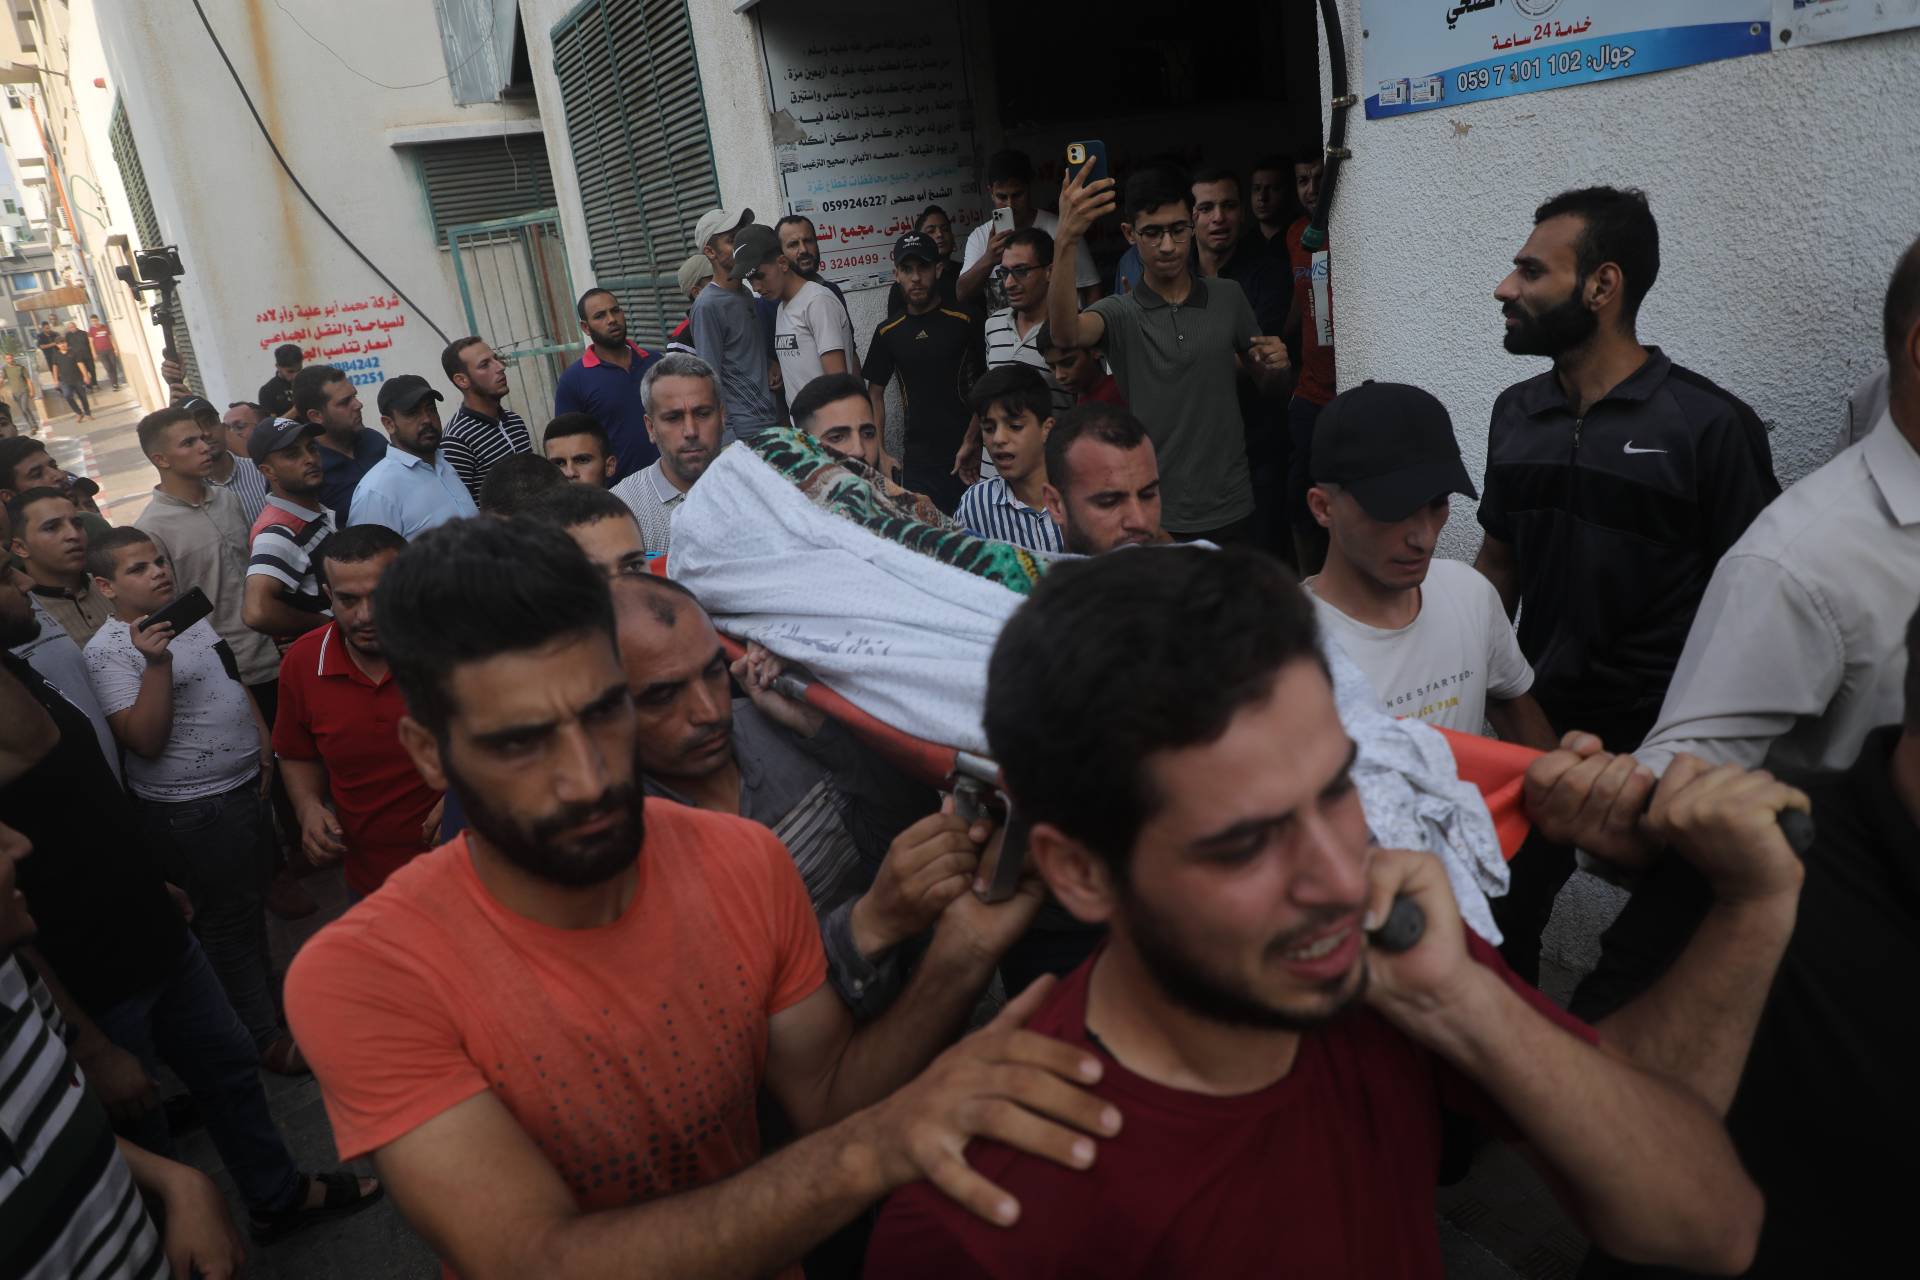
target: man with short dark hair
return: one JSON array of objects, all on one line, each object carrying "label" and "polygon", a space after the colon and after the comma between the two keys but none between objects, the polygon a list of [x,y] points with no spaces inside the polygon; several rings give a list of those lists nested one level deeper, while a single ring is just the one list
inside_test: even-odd
[{"label": "man with short dark hair", "polygon": [[[1652,730],[1714,567],[1779,491],[1764,426],[1747,404],[1637,339],[1636,316],[1660,269],[1658,227],[1643,192],[1597,187],[1565,192],[1536,209],[1534,229],[1494,294],[1506,316],[1505,348],[1513,354],[1551,357],[1553,368],[1502,392],[1493,409],[1479,522],[1487,532],[1474,564],[1499,590],[1509,616],[1519,613],[1519,646],[1535,670],[1534,696],[1557,731],[1586,730],[1613,752],[1632,752]],[[1512,941],[1536,939],[1573,864],[1571,849],[1516,858],[1514,884],[1499,905],[1501,926]]]},{"label": "man with short dark hair", "polygon": [[815,378],[830,373],[855,372],[851,321],[845,305],[820,283],[796,270],[773,229],[752,223],[734,233],[734,271],[751,286],[760,298],[778,303],[772,348],[781,368],[782,386],[793,395]]},{"label": "man with short dark hair", "polygon": [[777,221],[773,228],[780,253],[785,257],[791,270],[806,280],[823,286],[846,308],[844,293],[840,287],[820,273],[821,261],[816,228],[812,220],[804,215],[789,214]]},{"label": "man with short dark hair", "polygon": [[[1013,802],[1031,825],[1027,856],[1075,918],[1108,926],[1107,945],[1052,990],[1033,1026],[1110,1064],[1095,1090],[1122,1110],[1126,1134],[1085,1171],[1060,1169],[981,1141],[971,1154],[1024,1203],[1046,1207],[1000,1230],[967,1220],[918,1185],[897,1193],[882,1213],[868,1260],[869,1274],[941,1277],[1441,1274],[1433,1198],[1445,1109],[1477,1117],[1529,1146],[1599,1243],[1661,1262],[1736,1274],[1752,1256],[1764,1209],[1714,1112],[1693,1092],[1706,1066],[1677,1079],[1638,1065],[1514,976],[1463,921],[1438,857],[1375,846],[1352,776],[1356,746],[1342,725],[1311,608],[1283,565],[1253,551],[1181,548],[1094,558],[1053,568],[1003,630],[990,664],[984,727]],[[1401,898],[1421,910],[1424,927],[1408,947],[1392,948],[1377,933]],[[1706,982],[1673,988],[1646,1012],[1691,1016],[1711,1007]],[[1744,803],[1766,817],[1805,798],[1770,782]],[[1743,1035],[1694,1046],[1715,1071],[1744,1057]],[[1775,874],[1794,860],[1776,830],[1764,858]],[[1785,943],[1776,917],[1765,943]]]},{"label": "man with short dark hair", "polygon": [[884,439],[886,386],[898,374],[906,407],[902,476],[906,489],[926,495],[945,513],[953,512],[966,485],[953,471],[965,441],[971,416],[964,397],[983,367],[982,336],[976,321],[963,312],[942,306],[937,291],[940,255],[931,237],[914,231],[899,237],[892,250],[895,279],[905,293],[906,312],[876,327],[862,374],[870,386],[873,420]]},{"label": "man with short dark hair", "polygon": [[482,486],[478,506],[480,514],[500,518],[508,518],[520,514],[529,504],[550,491],[570,487],[566,479],[546,460],[531,454],[514,454],[503,459],[493,467]]},{"label": "man with short dark hair", "polygon": [[1046,442],[1045,455],[1048,482],[1043,492],[1049,514],[1060,527],[1066,551],[1081,555],[1100,555],[1121,546],[1147,545],[1169,541],[1161,525],[1160,477],[1154,447],[1144,426],[1126,408],[1101,404],[1079,407],[1058,418]]},{"label": "man with short dark hair", "polygon": [[274,349],[274,373],[258,390],[255,399],[269,416],[286,416],[294,412],[294,382],[304,366],[304,353],[299,345],[285,342]]},{"label": "man with short dark hair", "polygon": [[101,318],[98,313],[92,313],[86,333],[94,360],[107,364],[114,391],[122,387],[121,371],[111,329]]},{"label": "man with short dark hair", "polygon": [[185,409],[169,408],[145,416],[136,427],[140,446],[159,475],[151,500],[133,524],[153,538],[170,559],[172,582],[183,593],[198,587],[212,604],[211,627],[233,652],[243,682],[256,694],[269,718],[278,666],[278,650],[268,638],[247,626],[243,616],[250,542],[248,525],[234,493],[205,483],[212,459],[204,430]]},{"label": "man with short dark hair", "polygon": [[670,549],[672,520],[685,497],[717,456],[726,432],[727,418],[719,377],[713,367],[699,357],[674,352],[655,363],[649,370],[642,387],[648,435],[660,455],[650,466],[615,485],[611,492],[631,509],[641,529],[647,552],[664,553]]},{"label": "man with short dark hair", "polygon": [[446,425],[441,448],[444,457],[467,488],[469,496],[477,503],[481,486],[493,466],[510,455],[533,453],[530,433],[518,414],[504,406],[503,399],[509,391],[508,367],[482,338],[469,336],[449,343],[442,353],[443,369],[463,401]]},{"label": "man with short dark hair", "polygon": [[85,346],[85,335],[77,335],[77,339],[71,338],[59,342],[49,356],[58,388],[76,414],[76,421],[84,421],[93,418],[87,389],[92,383],[85,366],[90,362],[82,357]]},{"label": "man with short dark hair", "polygon": [[625,311],[610,290],[594,287],[581,295],[576,309],[589,345],[582,357],[562,373],[555,389],[555,416],[585,413],[604,429],[609,446],[608,453],[617,465],[611,482],[617,482],[647,466],[658,456],[645,431],[645,411],[640,391],[641,383],[658,357],[629,339]]},{"label": "man with short dark hair", "polygon": [[1560,740],[1528,692],[1534,675],[1519,649],[1496,592],[1465,563],[1433,555],[1455,493],[1478,497],[1461,461],[1450,418],[1441,402],[1418,387],[1370,381],[1335,398],[1321,417],[1328,429],[1314,439],[1312,514],[1332,534],[1324,570],[1305,581],[1326,632],[1363,672],[1389,714],[1476,735],[1491,721],[1500,738],[1551,752]]},{"label": "man with short dark hair", "polygon": [[321,502],[333,512],[337,527],[346,527],[351,517],[351,501],[358,482],[388,453],[388,440],[378,432],[364,429],[363,406],[348,375],[334,367],[322,365],[302,368],[292,380],[292,415],[296,420],[315,423],[322,428],[319,439],[323,469]]},{"label": "man with short dark hair", "polygon": [[317,425],[277,418],[256,428],[250,441],[251,463],[269,484],[269,497],[252,525],[243,617],[249,627],[282,641],[290,641],[325,622],[327,605],[319,587],[314,552],[335,530],[332,513],[318,499],[323,477]]},{"label": "man with short dark hair", "polygon": [[1257,159],[1249,175],[1248,207],[1253,216],[1252,230],[1259,236],[1257,248],[1276,263],[1285,263],[1287,251],[1286,234],[1291,214],[1295,207],[1295,185],[1293,160],[1291,156],[1272,154]]},{"label": "man with short dark hair", "polygon": [[238,458],[251,458],[249,443],[252,430],[256,426],[272,417],[259,404],[248,401],[235,401],[230,404],[221,418],[229,451]]},{"label": "man with short dark hair", "polygon": [[[362,479],[353,493],[354,524],[382,524],[409,540],[446,521],[478,515],[478,508],[471,494],[473,475],[458,471],[446,448],[437,406],[443,397],[420,375],[406,374],[383,381],[379,395],[380,418],[393,447]],[[476,376],[489,376],[490,351],[472,365],[482,371]],[[468,420],[470,428],[479,432],[490,428],[476,415]],[[470,464],[477,456],[471,438],[467,458]],[[505,425],[500,419],[488,419],[496,427]],[[525,427],[518,427],[520,439],[525,437]]]},{"label": "man with short dark hair", "polygon": [[185,890],[194,907],[193,926],[267,1068],[282,1074],[304,1074],[304,1064],[277,1011],[265,928],[264,895],[277,861],[267,801],[273,766],[269,731],[259,708],[241,683],[231,653],[204,618],[177,633],[172,623],[148,620],[177,597],[169,558],[142,529],[122,527],[89,549],[89,571],[116,613],[84,647],[92,689],[124,753],[126,786],[141,804],[146,838],[170,881]]},{"label": "man with short dark hair", "polygon": [[783,422],[782,404],[775,389],[779,368],[770,345],[772,335],[763,328],[756,305],[734,260],[735,234],[753,222],[751,209],[714,209],[702,215],[694,230],[694,248],[709,257],[714,275],[695,299],[691,313],[693,346],[717,373],[726,420],[723,443],[731,443]]},{"label": "man with short dark hair", "polygon": [[[1181,174],[1150,168],[1129,179],[1122,216],[1122,232],[1142,250],[1143,276],[1138,286],[1125,295],[1101,299],[1082,314],[1066,281],[1056,274],[1051,286],[1048,319],[1051,331],[1077,347],[1103,350],[1112,366],[1124,398],[1152,435],[1165,484],[1165,520],[1175,538],[1229,542],[1250,540],[1255,533],[1253,496],[1237,385],[1243,371],[1264,394],[1286,385],[1291,365],[1279,336],[1263,336],[1244,292],[1231,279],[1198,279],[1192,272],[1193,189]],[[1091,164],[1065,183],[1056,254],[1079,244],[1094,221],[1121,206],[1110,177],[1087,182]]]},{"label": "man with short dark hair", "polygon": [[607,431],[591,414],[576,412],[558,414],[545,428],[542,439],[542,448],[546,458],[571,482],[605,488],[613,485],[618,466]]},{"label": "man with short dark hair", "polygon": [[229,431],[219,411],[206,399],[195,396],[178,406],[191,414],[207,440],[211,461],[206,481],[209,486],[225,489],[233,493],[249,526],[258,517],[266,499],[267,491],[264,479],[249,458],[235,455],[229,445]]},{"label": "man with short dark hair", "polygon": [[407,543],[384,525],[356,525],[333,536],[319,549],[322,588],[333,619],[292,643],[281,665],[281,706],[273,728],[273,746],[299,825],[302,851],[315,866],[340,862],[351,900],[371,895],[393,872],[437,842],[442,796],[424,782],[394,732],[406,711],[377,635],[374,600],[379,580]]},{"label": "man with short dark hair", "polygon": [[19,561],[29,581],[35,603],[53,617],[78,646],[83,647],[111,615],[111,604],[95,592],[85,568],[88,534],[78,510],[65,490],[43,485],[11,496],[6,503],[12,533],[7,551]]},{"label": "man with short dark hair", "polygon": [[[1048,296],[1055,251],[1051,235],[1035,226],[1009,235],[1001,254],[1001,261],[994,274],[1001,285],[1008,306],[988,315],[984,326],[985,364],[989,370],[1016,362],[1034,370],[1047,385],[1055,414],[1072,408],[1072,395],[1057,382],[1036,342],[1047,321]],[[992,474],[983,464],[982,474]]]},{"label": "man with short dark hair", "polygon": [[852,374],[825,375],[802,388],[792,402],[791,410],[795,425],[835,456],[860,461],[897,487],[903,485],[900,465],[887,454],[867,384]]},{"label": "man with short dark hair", "polygon": [[[971,230],[965,243],[956,292],[959,301],[995,309],[1007,305],[1004,295],[991,288],[993,271],[1002,264],[1002,256],[1013,232],[1036,227],[1058,241],[1059,216],[1044,209],[1036,209],[1032,203],[1033,165],[1026,153],[1008,148],[989,157],[984,183],[993,209],[1005,208],[1013,212],[1013,231],[999,231],[990,217]],[[1088,246],[1081,242],[1072,247],[1073,270],[1064,276],[1080,302],[1089,304],[1100,295],[1100,277]]]},{"label": "man with short dark hair", "polygon": [[521,513],[527,520],[566,532],[608,580],[650,573],[648,550],[638,522],[631,508],[610,492],[579,485],[564,484],[537,496]]},{"label": "man with short dark hair", "polygon": [[[429,784],[453,789],[470,822],[465,835],[417,859],[299,951],[286,982],[289,1013],[314,1063],[340,1150],[372,1156],[413,1227],[460,1273],[572,1277],[652,1268],[665,1275],[779,1273],[889,1189],[930,1173],[983,1214],[1005,1213],[998,1194],[965,1176],[960,1151],[981,1130],[1074,1161],[1075,1129],[1104,1135],[1118,1127],[1079,1105],[1085,1051],[1064,1054],[1013,1029],[1032,1001],[1014,1000],[1002,1019],[926,1066],[967,1014],[1003,949],[1033,913],[1031,896],[991,907],[964,893],[948,907],[909,988],[879,1019],[856,1030],[844,1004],[827,990],[816,921],[794,863],[771,832],[740,819],[641,796],[635,716],[605,576],[565,534],[524,522],[464,521],[431,532],[389,567],[377,593],[380,638],[408,706],[398,734]],[[804,1135],[762,1160],[754,1103],[764,1086]],[[497,590],[501,564],[520,571],[514,592]],[[589,1079],[598,1102],[565,1103]],[[1051,1119],[1027,1111],[1043,1097]]]}]

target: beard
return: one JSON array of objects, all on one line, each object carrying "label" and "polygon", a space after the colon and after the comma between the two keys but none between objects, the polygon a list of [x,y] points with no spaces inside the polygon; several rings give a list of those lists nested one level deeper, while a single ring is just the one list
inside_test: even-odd
[{"label": "beard", "polygon": [[[1329,1024],[1356,1006],[1364,994],[1368,976],[1364,957],[1356,964],[1357,978],[1351,970],[1321,987],[1322,997],[1333,997],[1332,1004],[1322,1002],[1309,1009],[1293,1009],[1267,1003],[1235,978],[1215,972],[1195,955],[1175,926],[1143,901],[1126,892],[1124,896],[1130,940],[1148,975],[1170,1001],[1191,1013],[1223,1025],[1251,1029],[1308,1032]],[[1351,913],[1343,909],[1324,912],[1269,942],[1262,960],[1271,960],[1297,944],[1300,939]]]},{"label": "beard", "polygon": [[[568,805],[528,825],[497,807],[448,767],[447,780],[467,816],[468,824],[517,868],[538,879],[568,888],[583,888],[601,884],[628,869],[638,858],[644,839],[643,795],[633,781],[609,789],[593,802]],[[617,812],[621,818],[605,831],[576,840],[562,841],[559,833],[610,813]]]},{"label": "beard", "polygon": [[1566,300],[1537,315],[1530,315],[1516,305],[1510,303],[1502,310],[1505,315],[1517,318],[1519,323],[1504,335],[1504,347],[1511,354],[1557,357],[1566,351],[1589,340],[1597,330],[1599,317],[1580,302],[1580,288],[1577,284]]}]

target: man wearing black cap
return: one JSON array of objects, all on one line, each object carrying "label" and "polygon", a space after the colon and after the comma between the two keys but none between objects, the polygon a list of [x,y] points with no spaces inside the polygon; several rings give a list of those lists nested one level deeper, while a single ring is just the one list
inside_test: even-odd
[{"label": "man wearing black cap", "polygon": [[1449,515],[1449,494],[1478,496],[1463,466],[1449,416],[1440,401],[1418,387],[1369,381],[1338,396],[1324,409],[1312,450],[1308,510],[1331,537],[1324,570],[1306,581],[1325,630],[1364,672],[1390,714],[1476,735],[1490,719],[1502,738],[1550,751],[1558,745],[1551,727],[1528,692],[1534,679],[1492,584],[1463,562],[1433,558],[1434,547]]},{"label": "man wearing black cap", "polygon": [[875,421],[885,439],[885,388],[898,371],[907,408],[904,438],[903,476],[905,488],[929,496],[942,511],[953,513],[966,486],[952,470],[971,417],[965,397],[984,367],[981,331],[975,321],[963,312],[942,306],[936,289],[942,256],[931,236],[913,231],[900,237],[893,248],[894,276],[906,299],[906,313],[879,325],[871,341],[863,372],[870,389]]},{"label": "man wearing black cap", "polygon": [[251,552],[247,570],[243,618],[248,627],[283,641],[298,637],[324,621],[328,610],[317,579],[315,549],[335,528],[333,515],[320,498],[323,476],[318,425],[280,417],[258,425],[249,438],[250,460],[269,488],[265,504],[251,526]]},{"label": "man wearing black cap", "polygon": [[755,223],[737,231],[734,241],[734,271],[762,298],[778,303],[772,348],[781,368],[783,389],[790,398],[821,375],[854,372],[852,327],[847,309],[825,285],[802,275],[784,251],[774,229]]},{"label": "man wearing black cap", "polygon": [[480,513],[466,485],[441,451],[442,431],[437,405],[443,397],[420,375],[404,374],[383,382],[376,402],[393,448],[364,477],[354,491],[351,508],[353,524],[382,524],[409,539],[451,520],[476,516]]},{"label": "man wearing black cap", "polygon": [[276,417],[289,415],[293,402],[293,380],[304,365],[302,349],[296,344],[288,343],[276,347],[274,354],[275,366],[273,376],[263,383],[255,399],[268,414]]}]

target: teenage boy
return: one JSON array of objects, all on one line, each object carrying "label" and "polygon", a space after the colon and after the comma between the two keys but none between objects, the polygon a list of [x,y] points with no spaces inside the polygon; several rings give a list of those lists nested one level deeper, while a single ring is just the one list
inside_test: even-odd
[{"label": "teenage boy", "polygon": [[853,375],[826,375],[804,386],[794,397],[791,408],[795,426],[816,440],[828,453],[862,462],[896,486],[903,485],[901,467],[886,451],[866,384]]},{"label": "teenage boy", "polygon": [[326,611],[313,556],[317,546],[335,531],[333,516],[320,499],[323,476],[317,425],[277,418],[254,429],[248,441],[253,465],[269,484],[266,504],[252,526],[243,615],[247,626],[283,641],[294,639],[324,622]]},{"label": "teenage boy", "polygon": [[1054,340],[1050,326],[1043,324],[1035,336],[1035,343],[1057,383],[1073,395],[1075,407],[1098,403],[1124,408],[1126,404],[1114,376],[1107,371],[1096,353],[1082,348],[1065,346]]},{"label": "teenage boy", "polygon": [[1196,277],[1192,269],[1193,193],[1183,174],[1148,168],[1129,179],[1123,208],[1110,177],[1087,182],[1091,165],[1068,177],[1062,189],[1056,256],[1067,257],[1098,218],[1119,209],[1126,238],[1141,249],[1143,274],[1139,285],[1125,295],[1100,299],[1083,313],[1065,277],[1056,272],[1049,295],[1049,326],[1059,339],[1081,348],[1098,348],[1108,357],[1126,400],[1151,433],[1164,483],[1164,513],[1168,531],[1181,540],[1248,541],[1255,535],[1254,504],[1238,386],[1243,371],[1263,393],[1283,387],[1292,372],[1281,338],[1262,335],[1244,292],[1231,279]]},{"label": "teenage boy", "polygon": [[965,488],[953,469],[964,442],[971,416],[964,397],[983,365],[981,328],[966,313],[941,306],[936,288],[942,259],[932,238],[914,231],[898,238],[892,251],[895,278],[908,302],[905,314],[881,324],[873,335],[863,373],[869,385],[875,424],[885,438],[885,387],[898,372],[906,405],[903,470],[905,488],[928,496],[944,512],[953,512]]},{"label": "teenage boy", "polygon": [[126,787],[139,802],[146,836],[169,882],[185,890],[194,907],[190,922],[268,1069],[290,1075],[305,1069],[276,1009],[265,927],[264,896],[277,860],[266,801],[273,770],[271,737],[259,708],[238,679],[231,652],[204,618],[177,632],[170,622],[139,625],[176,599],[170,559],[143,530],[122,527],[96,541],[87,558],[98,591],[114,604],[115,614],[85,647],[91,687],[124,754]]},{"label": "teenage boy", "polygon": [[11,496],[7,504],[11,530],[9,549],[29,578],[34,601],[58,622],[77,645],[84,646],[111,614],[111,605],[93,591],[85,566],[88,535],[77,508],[64,490],[42,485]]},{"label": "teenage boy", "polygon": [[1497,593],[1486,579],[1462,561],[1434,557],[1433,551],[1449,514],[1449,494],[1478,497],[1464,469],[1449,416],[1438,399],[1416,387],[1369,381],[1334,398],[1320,416],[1327,429],[1316,434],[1308,506],[1331,537],[1323,571],[1306,582],[1323,626],[1361,669],[1390,714],[1476,735],[1490,719],[1500,737],[1550,752],[1559,739],[1528,691],[1534,680]]},{"label": "teenage boy", "polygon": [[607,489],[614,483],[619,462],[612,450],[608,431],[588,413],[570,412],[559,414],[549,423],[543,434],[542,446],[545,457],[558,468],[568,481]]},{"label": "teenage boy", "polygon": [[1037,552],[1061,553],[1065,548],[1060,528],[1047,512],[1044,494],[1047,482],[1044,454],[1045,442],[1054,424],[1050,388],[1031,368],[1015,364],[990,370],[973,386],[970,405],[981,426],[984,446],[998,473],[971,486],[961,498],[956,518],[964,528],[981,536],[1018,545]]},{"label": "teenage boy", "polygon": [[695,248],[706,255],[713,267],[713,277],[695,298],[691,312],[693,346],[717,372],[726,413],[724,444],[749,437],[782,421],[780,398],[773,386],[778,366],[770,351],[771,336],[763,326],[755,302],[736,266],[734,252],[735,234],[753,222],[752,210],[713,209],[701,217],[694,230]]},{"label": "teenage boy", "polygon": [[734,234],[734,270],[761,298],[777,302],[773,347],[781,369],[782,386],[793,394],[822,374],[851,372],[852,331],[847,309],[826,287],[798,272],[782,248],[773,228],[751,223]]}]

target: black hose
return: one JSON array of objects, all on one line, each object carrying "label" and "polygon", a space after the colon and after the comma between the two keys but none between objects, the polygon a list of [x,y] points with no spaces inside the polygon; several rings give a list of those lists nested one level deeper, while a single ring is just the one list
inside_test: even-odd
[{"label": "black hose", "polygon": [[1353,103],[1348,87],[1347,60],[1343,33],[1336,0],[1320,0],[1320,8],[1326,33],[1332,84],[1331,104],[1323,173],[1319,197],[1302,237],[1302,247],[1311,252],[1324,248],[1328,241],[1327,229],[1340,167],[1347,153],[1345,145],[1348,113]]}]

